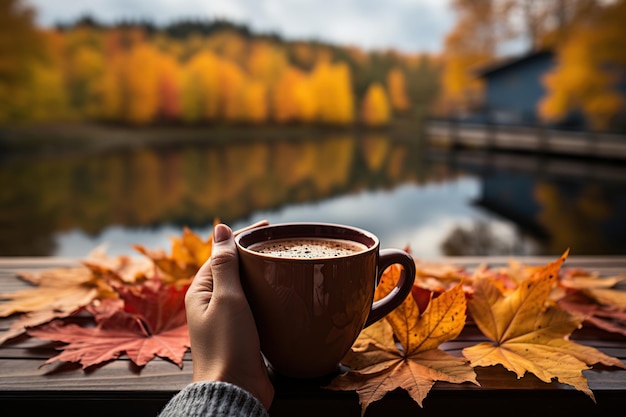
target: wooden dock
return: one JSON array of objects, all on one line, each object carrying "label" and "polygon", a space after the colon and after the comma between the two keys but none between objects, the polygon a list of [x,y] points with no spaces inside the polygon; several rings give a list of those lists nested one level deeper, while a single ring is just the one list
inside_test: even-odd
[{"label": "wooden dock", "polygon": [[[0,345],[0,403],[5,415],[18,416],[148,416],[155,417],[167,401],[179,390],[191,381],[191,355],[187,352],[182,370],[172,363],[156,358],[140,369],[124,357],[87,371],[74,364],[41,366],[45,360],[55,355],[54,344],[24,337]],[[584,373],[596,398],[596,403],[583,393],[563,384],[542,382],[531,374],[519,379],[513,373],[499,367],[475,368],[481,387],[468,383],[460,384],[436,383],[421,408],[402,390],[393,391],[369,407],[364,417],[385,416],[450,416],[477,413],[483,416],[546,416],[563,415],[572,416],[615,415],[624,407],[626,396],[626,369],[596,367]],[[361,416],[357,393],[325,390],[321,388],[327,381],[295,381],[274,377],[276,393],[270,416]],[[0,293],[11,292],[29,286],[16,277],[17,271],[46,269],[75,265],[78,260],[50,258],[0,258]],[[571,337],[579,343],[592,346],[626,363],[626,338],[590,327],[575,332]],[[607,276],[626,273],[626,256],[602,257],[572,257],[567,258],[566,265],[572,267],[578,266]],[[485,264],[492,267],[506,265],[510,259],[505,257],[483,258],[463,257],[432,260],[472,268]],[[475,326],[469,325],[457,339],[442,346],[447,351],[454,352],[485,339]],[[554,258],[517,258],[525,264],[545,264]],[[0,319],[0,330],[6,330],[14,318]]]},{"label": "wooden dock", "polygon": [[433,120],[426,123],[427,142],[432,145],[453,148],[460,148],[487,149],[516,152],[537,153],[574,157],[626,160],[626,135],[606,133],[557,130],[534,127],[523,127],[488,124],[480,124]]}]

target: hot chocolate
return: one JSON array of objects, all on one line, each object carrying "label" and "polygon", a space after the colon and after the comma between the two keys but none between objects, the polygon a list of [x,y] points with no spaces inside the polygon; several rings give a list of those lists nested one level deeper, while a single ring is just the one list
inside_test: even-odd
[{"label": "hot chocolate", "polygon": [[248,248],[253,251],[277,257],[311,259],[330,258],[351,255],[366,250],[367,246],[358,242],[347,240],[327,238],[292,238],[288,239],[277,239],[256,243]]}]

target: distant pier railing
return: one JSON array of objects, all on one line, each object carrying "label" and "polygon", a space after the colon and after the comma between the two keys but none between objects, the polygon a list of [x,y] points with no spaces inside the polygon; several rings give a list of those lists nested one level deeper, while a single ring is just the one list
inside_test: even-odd
[{"label": "distant pier railing", "polygon": [[465,148],[478,148],[517,152],[544,153],[554,155],[608,159],[626,159],[626,134],[579,131],[559,130],[540,127],[518,126],[458,122],[453,120],[429,120],[426,124],[427,141],[432,145],[448,147]]}]

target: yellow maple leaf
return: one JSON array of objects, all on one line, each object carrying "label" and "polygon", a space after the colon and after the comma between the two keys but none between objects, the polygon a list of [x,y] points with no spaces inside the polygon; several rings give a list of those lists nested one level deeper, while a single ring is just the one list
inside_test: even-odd
[{"label": "yellow maple leaf", "polygon": [[583,318],[568,313],[549,302],[550,293],[558,277],[558,272],[567,256],[567,251],[563,256],[547,265],[535,268],[534,273],[509,294],[504,295],[490,279],[485,277],[475,280],[473,297],[468,301],[468,306],[474,320],[481,331],[492,342],[485,342],[463,349],[462,353],[470,362],[473,367],[500,365],[513,372],[520,378],[528,371],[543,381],[549,383],[554,378],[585,393],[595,401],[593,393],[590,389],[582,372],[595,363],[626,368],[619,360],[606,355],[594,348],[577,344],[569,340],[569,334],[581,326]]},{"label": "yellow maple leaf", "polygon": [[[362,415],[370,404],[384,397],[386,393],[402,387],[421,407],[424,399],[436,381],[444,381],[454,383],[471,382],[477,384],[476,375],[465,359],[452,356],[437,347],[442,343],[456,338],[464,327],[466,304],[464,293],[460,284],[432,299],[424,313],[420,315],[419,309],[412,295],[408,296],[402,304],[383,319],[364,329],[343,362],[351,370],[336,377],[326,388],[336,390],[355,390],[359,396]],[[383,275],[377,291],[377,298],[395,286],[395,279],[399,272],[393,267]]]}]

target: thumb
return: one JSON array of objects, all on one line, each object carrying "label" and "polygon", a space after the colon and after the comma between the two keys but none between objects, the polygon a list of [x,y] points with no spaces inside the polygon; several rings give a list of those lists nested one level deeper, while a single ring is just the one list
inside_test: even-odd
[{"label": "thumb", "polygon": [[239,276],[239,271],[238,254],[232,231],[227,225],[219,224],[215,226],[213,237],[213,244],[210,263],[211,270],[213,278],[213,291],[215,296],[222,294],[235,294],[243,292]]}]

